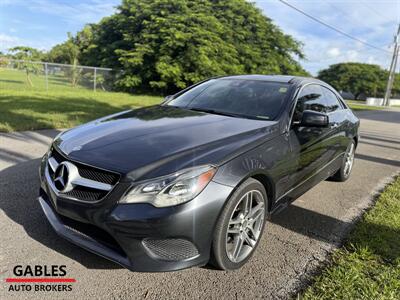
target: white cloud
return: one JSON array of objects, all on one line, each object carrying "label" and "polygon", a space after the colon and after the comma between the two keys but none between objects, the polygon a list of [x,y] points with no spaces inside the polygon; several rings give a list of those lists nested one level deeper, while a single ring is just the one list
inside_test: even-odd
[{"label": "white cloud", "polygon": [[[364,52],[360,51],[352,50],[347,50],[346,53],[346,59],[350,61],[356,60],[360,58],[360,52],[361,54]],[[368,57],[372,57],[374,56],[370,56]]]},{"label": "white cloud", "polygon": [[338,57],[341,53],[340,49],[336,47],[332,47],[334,48],[330,48],[327,52],[328,56],[332,58]]},{"label": "white cloud", "polygon": [[0,51],[4,52],[9,48],[15,47],[15,46],[19,45],[20,41],[21,40],[17,37],[9,35],[2,33],[0,33]]},{"label": "white cloud", "polygon": [[2,33],[0,31],[0,51],[3,52],[7,53],[9,49],[14,47],[24,45],[22,46],[27,46],[35,48],[41,50],[49,50],[55,43],[62,42],[63,38],[61,36],[59,41],[55,41],[54,39],[43,37],[43,38],[31,40],[27,39],[23,39],[19,37]]}]

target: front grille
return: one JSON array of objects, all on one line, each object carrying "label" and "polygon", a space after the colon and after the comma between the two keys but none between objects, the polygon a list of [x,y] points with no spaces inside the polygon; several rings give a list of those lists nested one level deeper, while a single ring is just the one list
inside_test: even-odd
[{"label": "front grille", "polygon": [[[78,168],[79,173],[82,177],[96,181],[109,184],[114,185],[118,182],[119,178],[118,174],[89,166],[80,163],[74,162],[73,162]],[[70,161],[58,151],[54,148],[53,148],[51,152],[50,157],[53,157],[59,163],[63,162],[64,161]]]},{"label": "front grille", "polygon": [[77,168],[79,169],[79,173],[82,177],[90,179],[96,181],[109,184],[111,185],[115,185],[118,181],[119,180],[119,176],[113,173],[107,172],[99,169],[95,169],[91,167],[83,165],[81,165]]},{"label": "front grille", "polygon": [[[107,184],[113,187],[120,180],[120,175],[116,173],[97,168],[73,161],[70,160],[53,147],[49,155],[49,159],[50,157],[54,158],[57,162],[59,164],[66,161],[71,163],[77,167],[79,175],[83,178],[93,180],[91,181]],[[76,185],[72,190],[63,194],[66,196],[80,200],[89,202],[98,201],[105,197],[109,192],[109,190],[104,190],[98,189],[91,187]],[[54,172],[49,166],[48,168],[49,174],[52,179],[54,179]]]},{"label": "front grille", "polygon": [[163,239],[149,239],[142,240],[142,242],[147,251],[157,258],[168,261],[178,261],[193,258],[199,255],[199,253],[195,245],[189,241],[184,239],[177,238]]},{"label": "front grille", "polygon": [[76,186],[74,189],[64,194],[67,195],[67,196],[86,201],[97,200],[101,200],[107,193],[107,191],[102,191],[91,188],[80,186]]}]

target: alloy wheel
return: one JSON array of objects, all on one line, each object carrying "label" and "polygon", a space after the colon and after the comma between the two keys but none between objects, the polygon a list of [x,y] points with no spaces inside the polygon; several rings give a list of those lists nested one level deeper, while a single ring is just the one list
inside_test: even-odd
[{"label": "alloy wheel", "polygon": [[230,218],[226,234],[226,250],[228,258],[233,262],[237,263],[243,261],[253,250],[256,245],[261,233],[265,219],[265,200],[261,192],[257,190],[251,190],[241,197]]},{"label": "alloy wheel", "polygon": [[351,172],[354,161],[355,149],[354,143],[353,142],[350,146],[350,147],[346,154],[345,161],[344,175],[347,177],[350,173]]}]

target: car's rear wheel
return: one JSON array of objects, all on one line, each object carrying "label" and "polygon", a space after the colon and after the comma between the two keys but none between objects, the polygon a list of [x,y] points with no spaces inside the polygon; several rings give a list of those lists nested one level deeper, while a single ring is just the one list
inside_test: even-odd
[{"label": "car's rear wheel", "polygon": [[259,242],[264,228],[267,211],[267,196],[264,186],[257,180],[251,178],[243,182],[230,198],[223,210],[217,223],[213,238],[212,257],[212,263],[217,267],[224,270],[232,270],[237,269],[244,265],[251,257]]},{"label": "car's rear wheel", "polygon": [[343,182],[347,180],[350,176],[354,164],[355,150],[355,143],[353,140],[348,147],[344,156],[343,159],[341,168],[332,176],[332,179],[336,181]]}]

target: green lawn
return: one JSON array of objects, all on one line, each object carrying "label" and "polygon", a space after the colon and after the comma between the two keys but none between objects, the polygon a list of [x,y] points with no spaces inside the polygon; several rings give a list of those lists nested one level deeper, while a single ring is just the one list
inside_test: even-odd
[{"label": "green lawn", "polygon": [[350,100],[346,100],[346,103],[349,105],[351,109],[356,111],[365,110],[382,110],[386,108],[384,107],[378,106],[374,106],[366,105],[364,101]]},{"label": "green lawn", "polygon": [[[23,70],[9,69],[0,68],[0,89],[22,90],[27,91],[36,91],[41,92],[46,90],[46,81],[43,72],[41,72],[38,74],[31,74],[30,76],[33,86],[29,85],[27,82],[27,78],[25,73]],[[79,89],[93,89],[93,83],[90,78],[84,76],[80,76],[80,79],[76,87],[71,87],[71,81],[68,75],[60,71],[55,75],[49,74],[47,83],[49,91],[61,91],[59,90],[68,91],[73,91]],[[98,90],[101,90],[100,86]]]},{"label": "green lawn", "polygon": [[55,80],[54,83],[50,83],[54,78],[49,81],[49,92],[45,91],[44,81],[42,77],[34,75],[32,79],[34,86],[30,87],[26,82],[24,72],[0,69],[0,131],[8,131],[30,130],[48,128],[67,128],[116,112],[135,107],[146,106],[155,104],[161,102],[161,97],[136,95],[132,95],[125,93],[106,92],[100,91],[95,92],[80,86],[72,88],[67,80]]},{"label": "green lawn", "polygon": [[331,265],[324,269],[321,275],[315,278],[315,282],[298,298],[303,299],[400,299],[400,176],[396,181],[388,186],[380,196],[375,206],[367,212],[349,236],[343,248],[333,254]]},{"label": "green lawn", "polygon": [[[134,107],[147,106],[161,102],[161,97],[132,95],[124,93],[104,92],[99,85],[97,91],[93,93],[91,80],[81,80],[80,85],[72,87],[67,76],[57,75],[49,75],[48,82],[48,92],[46,92],[46,83],[43,74],[31,75],[32,87],[27,82],[24,71],[4,69],[0,68],[0,131],[7,131],[30,130],[48,128],[68,128],[115,112]],[[359,101],[347,100],[347,102],[353,110],[371,110],[382,109],[382,107],[368,106]]]}]

